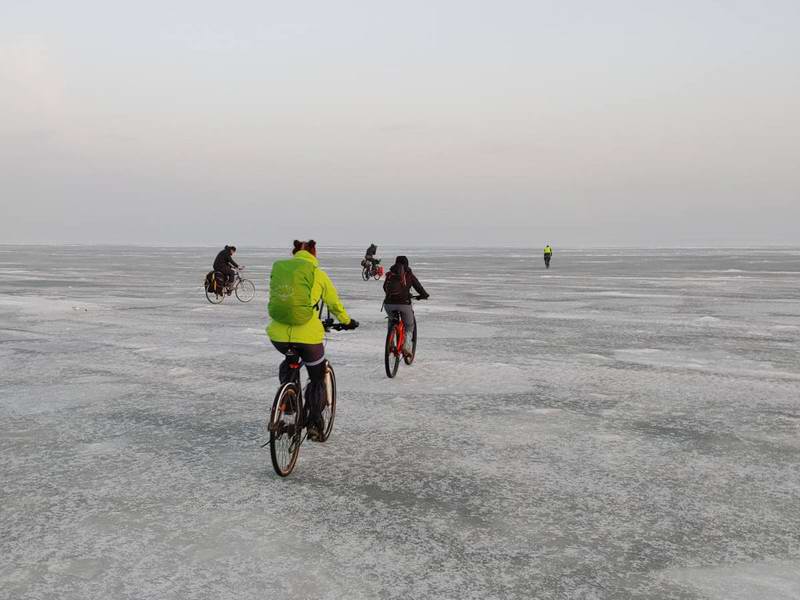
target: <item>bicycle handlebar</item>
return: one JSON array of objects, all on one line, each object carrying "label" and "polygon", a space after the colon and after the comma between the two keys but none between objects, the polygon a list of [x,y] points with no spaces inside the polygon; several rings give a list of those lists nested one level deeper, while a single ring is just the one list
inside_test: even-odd
[{"label": "bicycle handlebar", "polygon": [[323,319],[322,324],[325,331],[329,331],[332,329],[338,331],[348,330],[351,328],[341,323],[334,323],[333,318],[328,318],[324,320]]}]

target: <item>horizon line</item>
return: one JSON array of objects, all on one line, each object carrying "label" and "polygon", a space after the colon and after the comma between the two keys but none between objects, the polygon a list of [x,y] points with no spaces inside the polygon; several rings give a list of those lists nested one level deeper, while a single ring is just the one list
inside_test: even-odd
[{"label": "horizon line", "polygon": [[[767,248],[772,249],[800,249],[800,243],[796,244],[755,242],[741,243],[730,242],[715,244],[651,244],[647,245],[637,244],[593,244],[556,246],[551,243],[554,248],[558,247],[563,250],[606,249],[686,250],[691,249],[731,249],[750,250]],[[19,247],[95,247],[140,248],[218,248],[219,244],[182,243],[172,244],[144,243],[77,242],[18,242],[14,243],[0,242],[0,248]],[[540,246],[524,245],[490,244],[477,245],[436,243],[430,244],[401,244],[389,243],[377,246],[388,248],[408,248],[419,249],[434,248],[457,249],[498,249],[541,250]],[[248,248],[268,250],[285,249],[288,245],[274,246],[239,244],[240,248]],[[362,244],[350,244],[332,243],[322,246],[330,248],[360,248]]]}]

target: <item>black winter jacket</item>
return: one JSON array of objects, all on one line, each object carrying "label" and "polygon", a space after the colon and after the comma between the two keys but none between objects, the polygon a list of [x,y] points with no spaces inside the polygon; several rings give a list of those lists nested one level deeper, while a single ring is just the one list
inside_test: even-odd
[{"label": "black winter jacket", "polygon": [[387,272],[383,287],[385,294],[384,304],[411,304],[411,295],[410,291],[412,287],[421,296],[428,297],[427,293],[416,277],[411,269],[395,263]]},{"label": "black winter jacket", "polygon": [[239,265],[232,259],[230,248],[227,247],[219,252],[214,261],[213,268],[215,271],[226,272],[229,270],[229,265],[238,269]]}]

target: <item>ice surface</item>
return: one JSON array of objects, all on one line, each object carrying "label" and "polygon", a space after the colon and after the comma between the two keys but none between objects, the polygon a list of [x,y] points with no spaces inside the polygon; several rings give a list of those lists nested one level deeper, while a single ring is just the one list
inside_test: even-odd
[{"label": "ice surface", "polygon": [[420,328],[419,360],[388,381],[383,372],[384,319],[379,281],[360,281],[361,248],[320,248],[321,258],[361,330],[331,334],[327,352],[336,369],[340,392],[335,428],[328,444],[304,444],[296,471],[285,481],[272,474],[263,426],[277,383],[278,355],[264,338],[268,265],[285,251],[240,248],[237,257],[258,287],[255,301],[209,306],[200,287],[217,248],[5,247],[0,252],[0,479],[0,598],[470,599],[507,598],[800,598],[800,250],[558,250],[547,272],[538,251],[406,249],[432,299],[417,305]]}]

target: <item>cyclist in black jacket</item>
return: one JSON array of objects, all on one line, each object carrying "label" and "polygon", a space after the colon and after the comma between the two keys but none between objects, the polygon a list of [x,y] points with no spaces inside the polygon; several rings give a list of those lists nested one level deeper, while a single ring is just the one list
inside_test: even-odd
[{"label": "cyclist in black jacket", "polygon": [[376,267],[380,264],[381,260],[374,255],[377,253],[377,246],[372,242],[365,253],[365,256],[361,263],[362,266],[367,268],[370,272]]},{"label": "cyclist in black jacket", "polygon": [[236,251],[236,247],[226,245],[223,250],[219,252],[214,261],[213,266],[214,271],[221,272],[225,277],[225,285],[228,285],[234,281],[234,273],[233,268],[240,268],[233,258],[233,255]]},{"label": "cyclist in black jacket", "polygon": [[427,299],[429,296],[409,266],[407,256],[397,256],[395,263],[389,270],[383,285],[385,293],[384,308],[389,315],[395,310],[400,314],[406,330],[405,345],[402,351],[406,357],[412,354],[412,335],[415,324],[415,319],[411,301],[411,288],[415,290],[421,299]]}]

